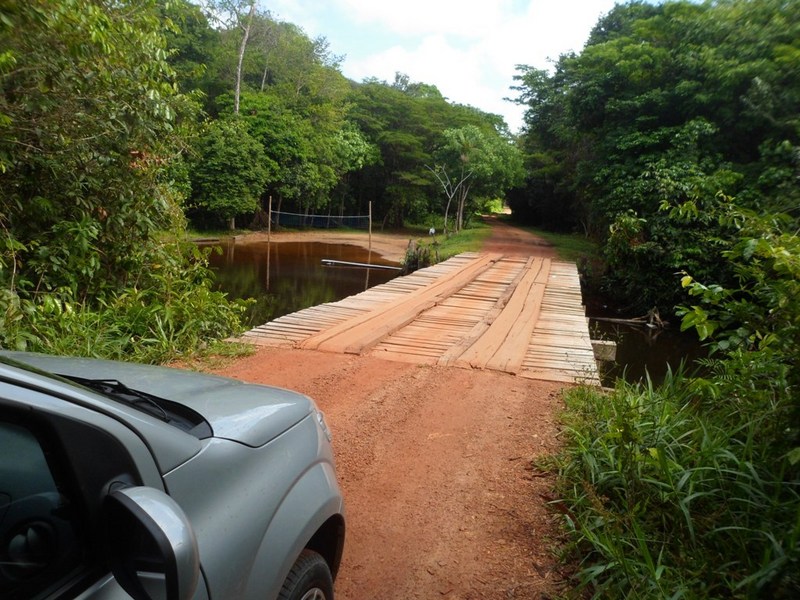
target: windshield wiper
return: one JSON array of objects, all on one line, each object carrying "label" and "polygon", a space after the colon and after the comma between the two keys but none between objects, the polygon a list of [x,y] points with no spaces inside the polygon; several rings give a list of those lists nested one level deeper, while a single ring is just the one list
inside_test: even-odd
[{"label": "windshield wiper", "polygon": [[92,390],[97,391],[113,398],[122,400],[137,407],[151,415],[164,421],[169,423],[171,420],[166,410],[156,401],[151,397],[146,394],[130,388],[121,382],[115,379],[88,379],[72,376],[68,376],[69,379]]}]

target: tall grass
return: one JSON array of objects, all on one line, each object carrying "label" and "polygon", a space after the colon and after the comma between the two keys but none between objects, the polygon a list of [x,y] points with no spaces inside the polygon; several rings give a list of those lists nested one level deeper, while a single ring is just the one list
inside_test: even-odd
[{"label": "tall grass", "polygon": [[576,574],[579,590],[591,592],[593,598],[796,598],[800,587],[800,479],[783,446],[774,442],[786,420],[791,401],[777,392],[765,403],[764,393],[757,401],[718,395],[734,392],[736,385],[712,391],[705,381],[670,373],[658,389],[650,381],[637,385],[620,382],[612,393],[582,387],[565,393],[567,446],[558,460],[561,496],[569,511],[565,522],[570,534],[569,556],[580,564]]}]

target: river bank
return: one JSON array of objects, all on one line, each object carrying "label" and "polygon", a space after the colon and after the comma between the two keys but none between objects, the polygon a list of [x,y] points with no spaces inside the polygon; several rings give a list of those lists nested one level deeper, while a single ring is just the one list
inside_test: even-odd
[{"label": "river bank", "polygon": [[417,238],[407,233],[371,233],[371,240],[368,232],[335,230],[327,229],[317,229],[315,230],[293,231],[280,231],[269,234],[265,231],[250,232],[234,236],[235,244],[259,244],[266,243],[269,239],[272,243],[295,242],[312,242],[354,245],[371,250],[385,259],[394,262],[401,262],[405,255],[406,250],[410,241]]}]

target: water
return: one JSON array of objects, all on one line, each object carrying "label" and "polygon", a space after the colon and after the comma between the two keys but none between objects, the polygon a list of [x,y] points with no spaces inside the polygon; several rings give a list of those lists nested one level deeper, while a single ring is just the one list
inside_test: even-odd
[{"label": "water", "polygon": [[693,332],[680,332],[677,318],[664,329],[651,329],[644,327],[612,323],[591,318],[609,316],[591,308],[591,302],[587,310],[591,338],[614,341],[617,345],[615,364],[600,364],[602,385],[612,387],[615,380],[620,378],[630,382],[643,381],[647,375],[655,383],[662,382],[668,370],[676,371],[683,361],[688,373],[693,371],[695,359],[707,356],[707,352]]},{"label": "water", "polygon": [[312,242],[285,242],[268,244],[262,243],[234,244],[230,239],[201,245],[218,247],[221,251],[210,254],[210,266],[215,272],[219,288],[227,293],[231,299],[256,299],[249,308],[246,324],[252,327],[284,315],[315,305],[339,300],[363,291],[367,288],[387,282],[398,275],[398,271],[390,270],[324,266],[321,261],[326,259],[394,266],[400,266],[383,258],[358,246]]}]

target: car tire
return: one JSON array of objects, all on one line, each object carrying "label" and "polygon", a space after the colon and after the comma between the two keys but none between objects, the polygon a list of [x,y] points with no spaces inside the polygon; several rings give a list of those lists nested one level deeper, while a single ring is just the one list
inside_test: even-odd
[{"label": "car tire", "polygon": [[333,600],[333,582],[330,570],[327,563],[321,555],[311,550],[303,550],[287,576],[279,595],[279,600]]}]

